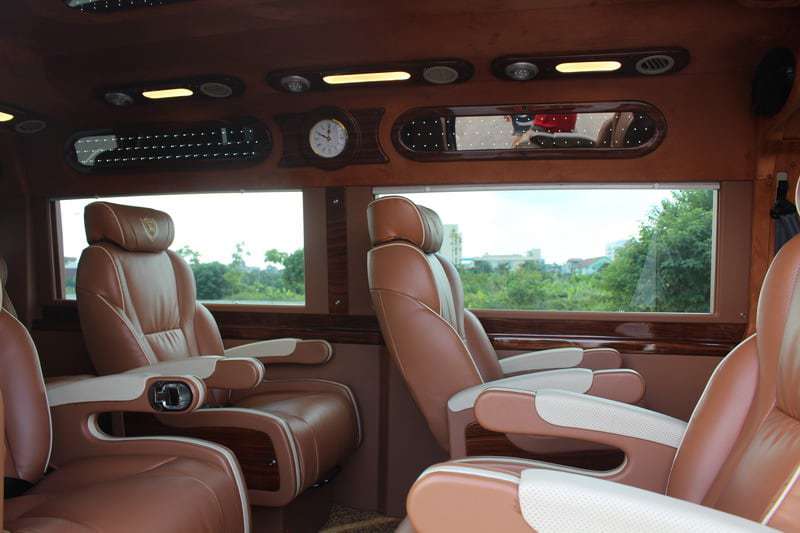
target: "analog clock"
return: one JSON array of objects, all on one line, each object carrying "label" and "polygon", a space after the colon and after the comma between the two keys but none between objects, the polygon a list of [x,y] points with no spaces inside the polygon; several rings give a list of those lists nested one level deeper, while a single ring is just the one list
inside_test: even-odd
[{"label": "analog clock", "polygon": [[347,147],[349,138],[349,133],[347,128],[341,121],[334,119],[322,119],[317,122],[310,128],[309,135],[309,145],[314,154],[322,158],[328,159],[332,159],[341,155]]}]

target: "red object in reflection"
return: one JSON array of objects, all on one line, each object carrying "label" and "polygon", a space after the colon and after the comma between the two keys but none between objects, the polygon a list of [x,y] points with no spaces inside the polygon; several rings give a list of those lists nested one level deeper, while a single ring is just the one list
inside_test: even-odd
[{"label": "red object in reflection", "polygon": [[558,113],[556,114],[536,114],[534,120],[534,126],[551,133],[566,132],[570,132],[574,131],[576,123],[577,115],[576,113]]}]

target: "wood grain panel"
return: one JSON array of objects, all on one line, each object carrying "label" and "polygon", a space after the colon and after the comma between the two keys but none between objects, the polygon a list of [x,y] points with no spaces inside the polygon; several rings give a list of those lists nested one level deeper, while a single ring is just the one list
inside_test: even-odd
[{"label": "wood grain panel", "polygon": [[596,320],[539,319],[482,317],[481,321],[489,334],[496,349],[519,350],[533,350],[569,346],[578,346],[584,348],[614,348],[624,353],[651,353],[724,356],[744,338],[746,327],[744,323],[661,322]]},{"label": "wood grain panel", "polygon": [[[481,320],[496,349],[507,350],[529,350],[567,346],[577,346],[585,348],[610,347],[629,354],[654,354],[724,356],[743,339],[746,327],[745,323],[679,322],[570,319],[549,319],[533,317],[490,317],[482,316]],[[224,339],[256,340],[282,337],[323,338],[335,343],[345,343],[379,345],[383,342],[377,319],[371,315],[357,315],[260,312],[248,311],[244,305],[241,310],[212,310]],[[45,306],[42,318],[34,322],[34,330],[75,331],[80,329],[76,307],[72,302],[58,305]]]},{"label": "wood grain panel", "polygon": [[347,214],[346,210],[345,189],[342,187],[326,188],[327,257],[328,273],[328,306],[330,314],[347,314],[349,307],[348,266]]},{"label": "wood grain panel", "polygon": [[183,428],[168,426],[160,422],[154,415],[143,413],[125,413],[124,418],[126,436],[149,436],[156,435],[190,437],[214,442],[227,447],[233,451],[241,466],[248,489],[276,491],[280,489],[280,476],[275,451],[270,438],[262,432],[246,428],[218,427],[203,427]]},{"label": "wood grain panel", "polygon": [[465,430],[467,456],[513,457],[540,461],[578,468],[601,471],[608,470],[618,467],[624,460],[624,453],[619,450],[595,450],[555,454],[535,454],[519,448],[512,443],[505,434],[493,432],[484,428],[476,422],[467,426]]},{"label": "wood grain panel", "polygon": [[[305,113],[280,114],[274,117],[281,130],[283,141],[283,154],[278,166],[286,168],[315,167],[327,170],[335,170],[350,165],[387,163],[388,159],[380,146],[378,135],[381,119],[384,113],[382,108],[347,110],[326,107]],[[319,158],[312,153],[308,145],[308,133],[313,123],[328,118],[335,118],[347,126],[349,135],[347,148],[343,154],[336,158],[328,159]]]}]

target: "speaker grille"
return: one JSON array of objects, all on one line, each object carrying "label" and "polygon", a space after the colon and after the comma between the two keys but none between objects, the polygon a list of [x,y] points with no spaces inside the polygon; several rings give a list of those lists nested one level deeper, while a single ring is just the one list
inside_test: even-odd
[{"label": "speaker grille", "polygon": [[35,119],[29,119],[20,122],[13,127],[18,133],[27,134],[34,134],[39,132],[45,129],[47,124],[43,120]]},{"label": "speaker grille", "polygon": [[662,54],[647,56],[637,61],[636,66],[637,72],[644,75],[657,75],[666,73],[672,70],[675,65],[675,60],[671,56]]},{"label": "speaker grille", "polygon": [[217,82],[205,82],[200,87],[200,91],[206,96],[213,98],[227,98],[233,95],[233,88],[223,83]]},{"label": "speaker grille", "polygon": [[459,76],[458,71],[451,67],[442,65],[435,65],[424,69],[423,74],[423,78],[430,83],[440,85],[453,83],[458,80]]}]

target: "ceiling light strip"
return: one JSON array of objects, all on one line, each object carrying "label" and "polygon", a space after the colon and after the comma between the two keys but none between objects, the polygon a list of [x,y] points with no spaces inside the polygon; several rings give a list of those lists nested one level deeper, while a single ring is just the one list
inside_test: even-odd
[{"label": "ceiling light strip", "polygon": [[341,74],[327,75],[323,77],[323,81],[330,85],[339,85],[348,84],[369,83],[382,82],[405,81],[411,79],[411,74],[404,71],[389,71],[385,72],[375,72],[348,74]]},{"label": "ceiling light strip", "polygon": [[567,62],[559,63],[556,67],[557,71],[564,74],[583,73],[613,72],[622,68],[622,63],[619,61],[581,61],[579,62]]},{"label": "ceiling light strip", "polygon": [[148,99],[164,99],[186,97],[192,96],[194,93],[191,89],[185,88],[171,88],[169,89],[151,90],[142,92],[142,96]]}]

